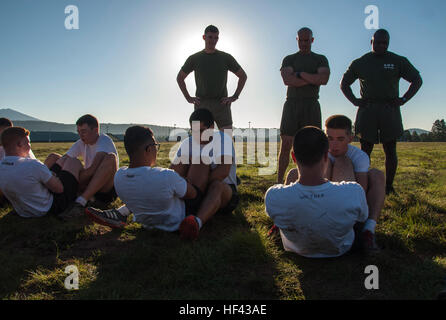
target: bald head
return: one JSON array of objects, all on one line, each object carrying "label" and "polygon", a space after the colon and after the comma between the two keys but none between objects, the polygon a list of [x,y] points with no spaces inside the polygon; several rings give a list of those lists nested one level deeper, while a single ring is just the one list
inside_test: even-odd
[{"label": "bald head", "polygon": [[387,30],[383,29],[378,29],[374,34],[371,41],[372,47],[372,51],[376,54],[381,55],[386,53],[388,49],[389,44],[390,36]]},{"label": "bald head", "polygon": [[311,46],[314,40],[312,30],[307,27],[304,27],[299,30],[297,34],[297,38],[296,38],[298,42],[299,52],[305,54],[309,54],[311,51]]}]

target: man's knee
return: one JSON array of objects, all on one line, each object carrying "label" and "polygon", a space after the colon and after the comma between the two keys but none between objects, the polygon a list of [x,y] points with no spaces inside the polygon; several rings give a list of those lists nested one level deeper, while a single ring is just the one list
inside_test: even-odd
[{"label": "man's knee", "polygon": [[102,165],[106,166],[109,170],[116,171],[117,169],[117,156],[113,153],[108,153],[104,158],[101,164]]},{"label": "man's knee", "polygon": [[386,182],[385,176],[383,172],[377,169],[373,168],[368,171],[368,181],[371,186],[380,185],[385,186],[385,180]]}]

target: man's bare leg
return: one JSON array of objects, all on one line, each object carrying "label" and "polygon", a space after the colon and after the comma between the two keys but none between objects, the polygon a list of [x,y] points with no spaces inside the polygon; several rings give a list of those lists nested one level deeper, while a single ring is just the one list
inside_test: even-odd
[{"label": "man's bare leg", "polygon": [[[59,159],[62,159],[62,155],[56,153],[53,153],[49,154],[47,158],[46,158],[44,162],[45,166],[46,166],[50,169],[54,164],[56,164]],[[60,160],[59,163],[61,163]],[[62,164],[63,166],[63,163]]]},{"label": "man's bare leg", "polygon": [[88,201],[92,197],[98,192],[107,192],[111,190],[114,185],[114,176],[117,170],[117,158],[115,154],[111,153],[106,155],[93,176],[90,180],[85,190],[82,192],[81,197]]},{"label": "man's bare leg", "polygon": [[386,180],[383,172],[377,169],[370,169],[367,175],[368,179],[367,201],[369,208],[369,219],[373,219],[376,223],[377,222],[381,212],[384,205],[385,197],[385,186]]},{"label": "man's bare leg", "polygon": [[293,141],[294,137],[290,136],[281,135],[281,148],[279,156],[278,171],[277,183],[281,184],[283,183],[283,179],[287,168],[289,164],[290,151],[291,151]]},{"label": "man's bare leg", "polygon": [[62,170],[69,172],[77,179],[75,180],[79,180],[79,174],[83,167],[81,162],[77,159],[67,157],[69,158],[64,159],[62,167]]},{"label": "man's bare leg", "polygon": [[197,217],[204,223],[210,219],[218,210],[224,208],[229,202],[232,196],[232,191],[231,187],[227,184],[221,181],[214,180],[210,184],[207,191],[203,201],[201,204],[197,214]]}]

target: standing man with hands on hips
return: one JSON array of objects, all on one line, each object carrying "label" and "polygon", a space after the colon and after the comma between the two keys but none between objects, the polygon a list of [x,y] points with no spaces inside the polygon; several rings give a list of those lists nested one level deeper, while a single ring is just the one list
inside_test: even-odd
[{"label": "standing man with hands on hips", "polygon": [[[205,44],[204,50],[197,52],[189,57],[179,72],[177,78],[177,82],[185,98],[189,103],[194,104],[195,109],[202,108],[208,109],[212,114],[219,129],[223,130],[227,129],[232,130],[232,123],[231,104],[238,99],[247,79],[247,75],[232,55],[216,49],[216,45],[219,38],[219,31],[216,26],[210,25],[205,30],[203,37]],[[235,74],[239,78],[237,88],[234,95],[228,97],[227,84],[227,74],[228,70]],[[196,93],[196,97],[191,97],[186,87],[185,79],[193,70],[195,73]]]},{"label": "standing man with hands on hips", "polygon": [[[390,37],[388,31],[379,28],[374,34],[371,41],[372,51],[353,61],[343,77],[341,84],[341,90],[349,101],[358,108],[355,125],[356,135],[360,136],[361,149],[370,156],[375,144],[381,142],[386,156],[385,164],[386,170],[386,194],[394,193],[393,182],[396,172],[398,162],[396,150],[396,141],[403,133],[403,128],[400,107],[407,103],[417,92],[422,84],[421,76],[408,59],[388,51]],[[408,90],[403,96],[399,98],[399,81],[401,77],[411,83]],[[360,79],[361,99],[356,98],[352,91],[351,86],[356,80]]]}]

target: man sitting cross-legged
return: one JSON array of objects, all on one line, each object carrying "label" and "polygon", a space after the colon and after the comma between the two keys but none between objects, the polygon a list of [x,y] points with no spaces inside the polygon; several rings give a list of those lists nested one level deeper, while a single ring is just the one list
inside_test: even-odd
[{"label": "man sitting cross-legged", "polygon": [[157,153],[160,145],[156,141],[152,131],[148,128],[140,126],[128,127],[125,133],[124,140],[125,148],[130,160],[129,167],[121,167],[115,175],[114,182],[116,191],[119,197],[124,202],[125,207],[103,211],[89,206],[85,211],[93,220],[101,224],[117,228],[125,226],[130,212],[134,213],[134,220],[149,229],[155,228],[167,231],[176,231],[185,217],[186,211],[196,211],[202,196],[201,191],[192,184],[195,179],[202,179],[198,176],[190,176],[192,183],[188,182],[173,170],[156,167]]},{"label": "man sitting cross-legged", "polygon": [[83,215],[87,201],[94,199],[97,202],[104,206],[112,202],[116,199],[116,194],[113,181],[119,162],[118,154],[115,146],[111,138],[104,134],[99,134],[99,125],[98,120],[93,116],[88,114],[79,118],[76,123],[78,132],[80,139],[72,145],[72,146],[63,157],[61,155],[53,153],[48,156],[44,163],[53,171],[58,172],[61,168],[67,159],[72,158],[82,157],[85,165],[80,172],[79,177],[79,182],[80,196],[77,197],[72,207],[65,215],[70,216]]},{"label": "man sitting cross-legged", "polygon": [[265,199],[266,211],[280,231],[285,250],[292,251],[306,257],[319,258],[336,257],[342,255],[351,249],[355,239],[354,224],[367,220],[368,210],[365,193],[362,187],[356,182],[331,182],[325,178],[326,168],[329,162],[328,151],[328,140],[324,132],[315,127],[303,127],[294,138],[293,147],[298,169],[300,174],[297,182],[290,185],[275,185],[266,192]]},{"label": "man sitting cross-legged", "polygon": [[20,127],[12,127],[5,130],[2,134],[1,140],[6,154],[5,158],[0,162],[0,186],[5,196],[11,203],[17,214],[23,217],[41,217],[48,213],[59,214],[65,210],[72,201],[76,198],[78,187],[78,178],[82,165],[78,159],[67,159],[62,166],[60,171],[56,173],[52,172],[42,163],[39,160],[28,158],[30,148],[29,135],[29,131]]},{"label": "man sitting cross-legged", "polygon": [[231,136],[222,131],[214,130],[214,118],[211,112],[206,109],[196,109],[191,115],[189,120],[192,131],[192,136],[184,140],[181,144],[172,163],[171,167],[183,177],[187,177],[197,169],[204,182],[198,186],[205,195],[197,213],[196,218],[191,215],[187,216],[183,221],[180,227],[180,234],[183,239],[196,239],[203,224],[216,213],[230,214],[236,207],[239,201],[237,189],[236,166],[235,150]]},{"label": "man sitting cross-legged", "polygon": [[[366,253],[371,253],[379,251],[375,241],[375,227],[384,204],[385,196],[385,178],[383,172],[377,169],[369,169],[370,165],[370,160],[367,154],[356,147],[349,144],[353,141],[352,128],[352,122],[348,117],[341,115],[333,115],[327,119],[325,125],[329,143],[329,161],[325,177],[329,180],[334,182],[347,181],[356,181],[362,186],[366,194],[369,211],[369,217],[362,230],[361,239],[361,244]],[[298,177],[298,169],[291,169],[286,180],[286,185],[296,181]]]},{"label": "man sitting cross-legged", "polygon": [[[182,142],[170,167],[193,186],[198,196],[192,195],[194,199],[185,201],[185,210],[176,216],[186,216],[179,225],[171,225],[170,231],[179,229],[181,239],[197,239],[201,226],[217,212],[226,213],[232,212],[238,204],[238,196],[236,185],[235,153],[231,138],[227,135],[218,131],[214,131],[214,121],[211,113],[205,109],[196,109],[189,118],[192,128],[192,136]],[[87,208],[87,213],[94,217],[96,221],[114,227],[124,226],[129,214],[137,212],[121,195],[118,178],[114,178],[118,194],[126,205],[120,208],[102,211],[94,208]],[[131,188],[128,192],[135,199],[136,195],[135,188]],[[178,192],[176,198],[185,197],[183,192]],[[115,177],[118,177],[122,169],[120,169]],[[173,182],[165,181],[173,187]],[[160,189],[160,184],[155,187]]]}]

